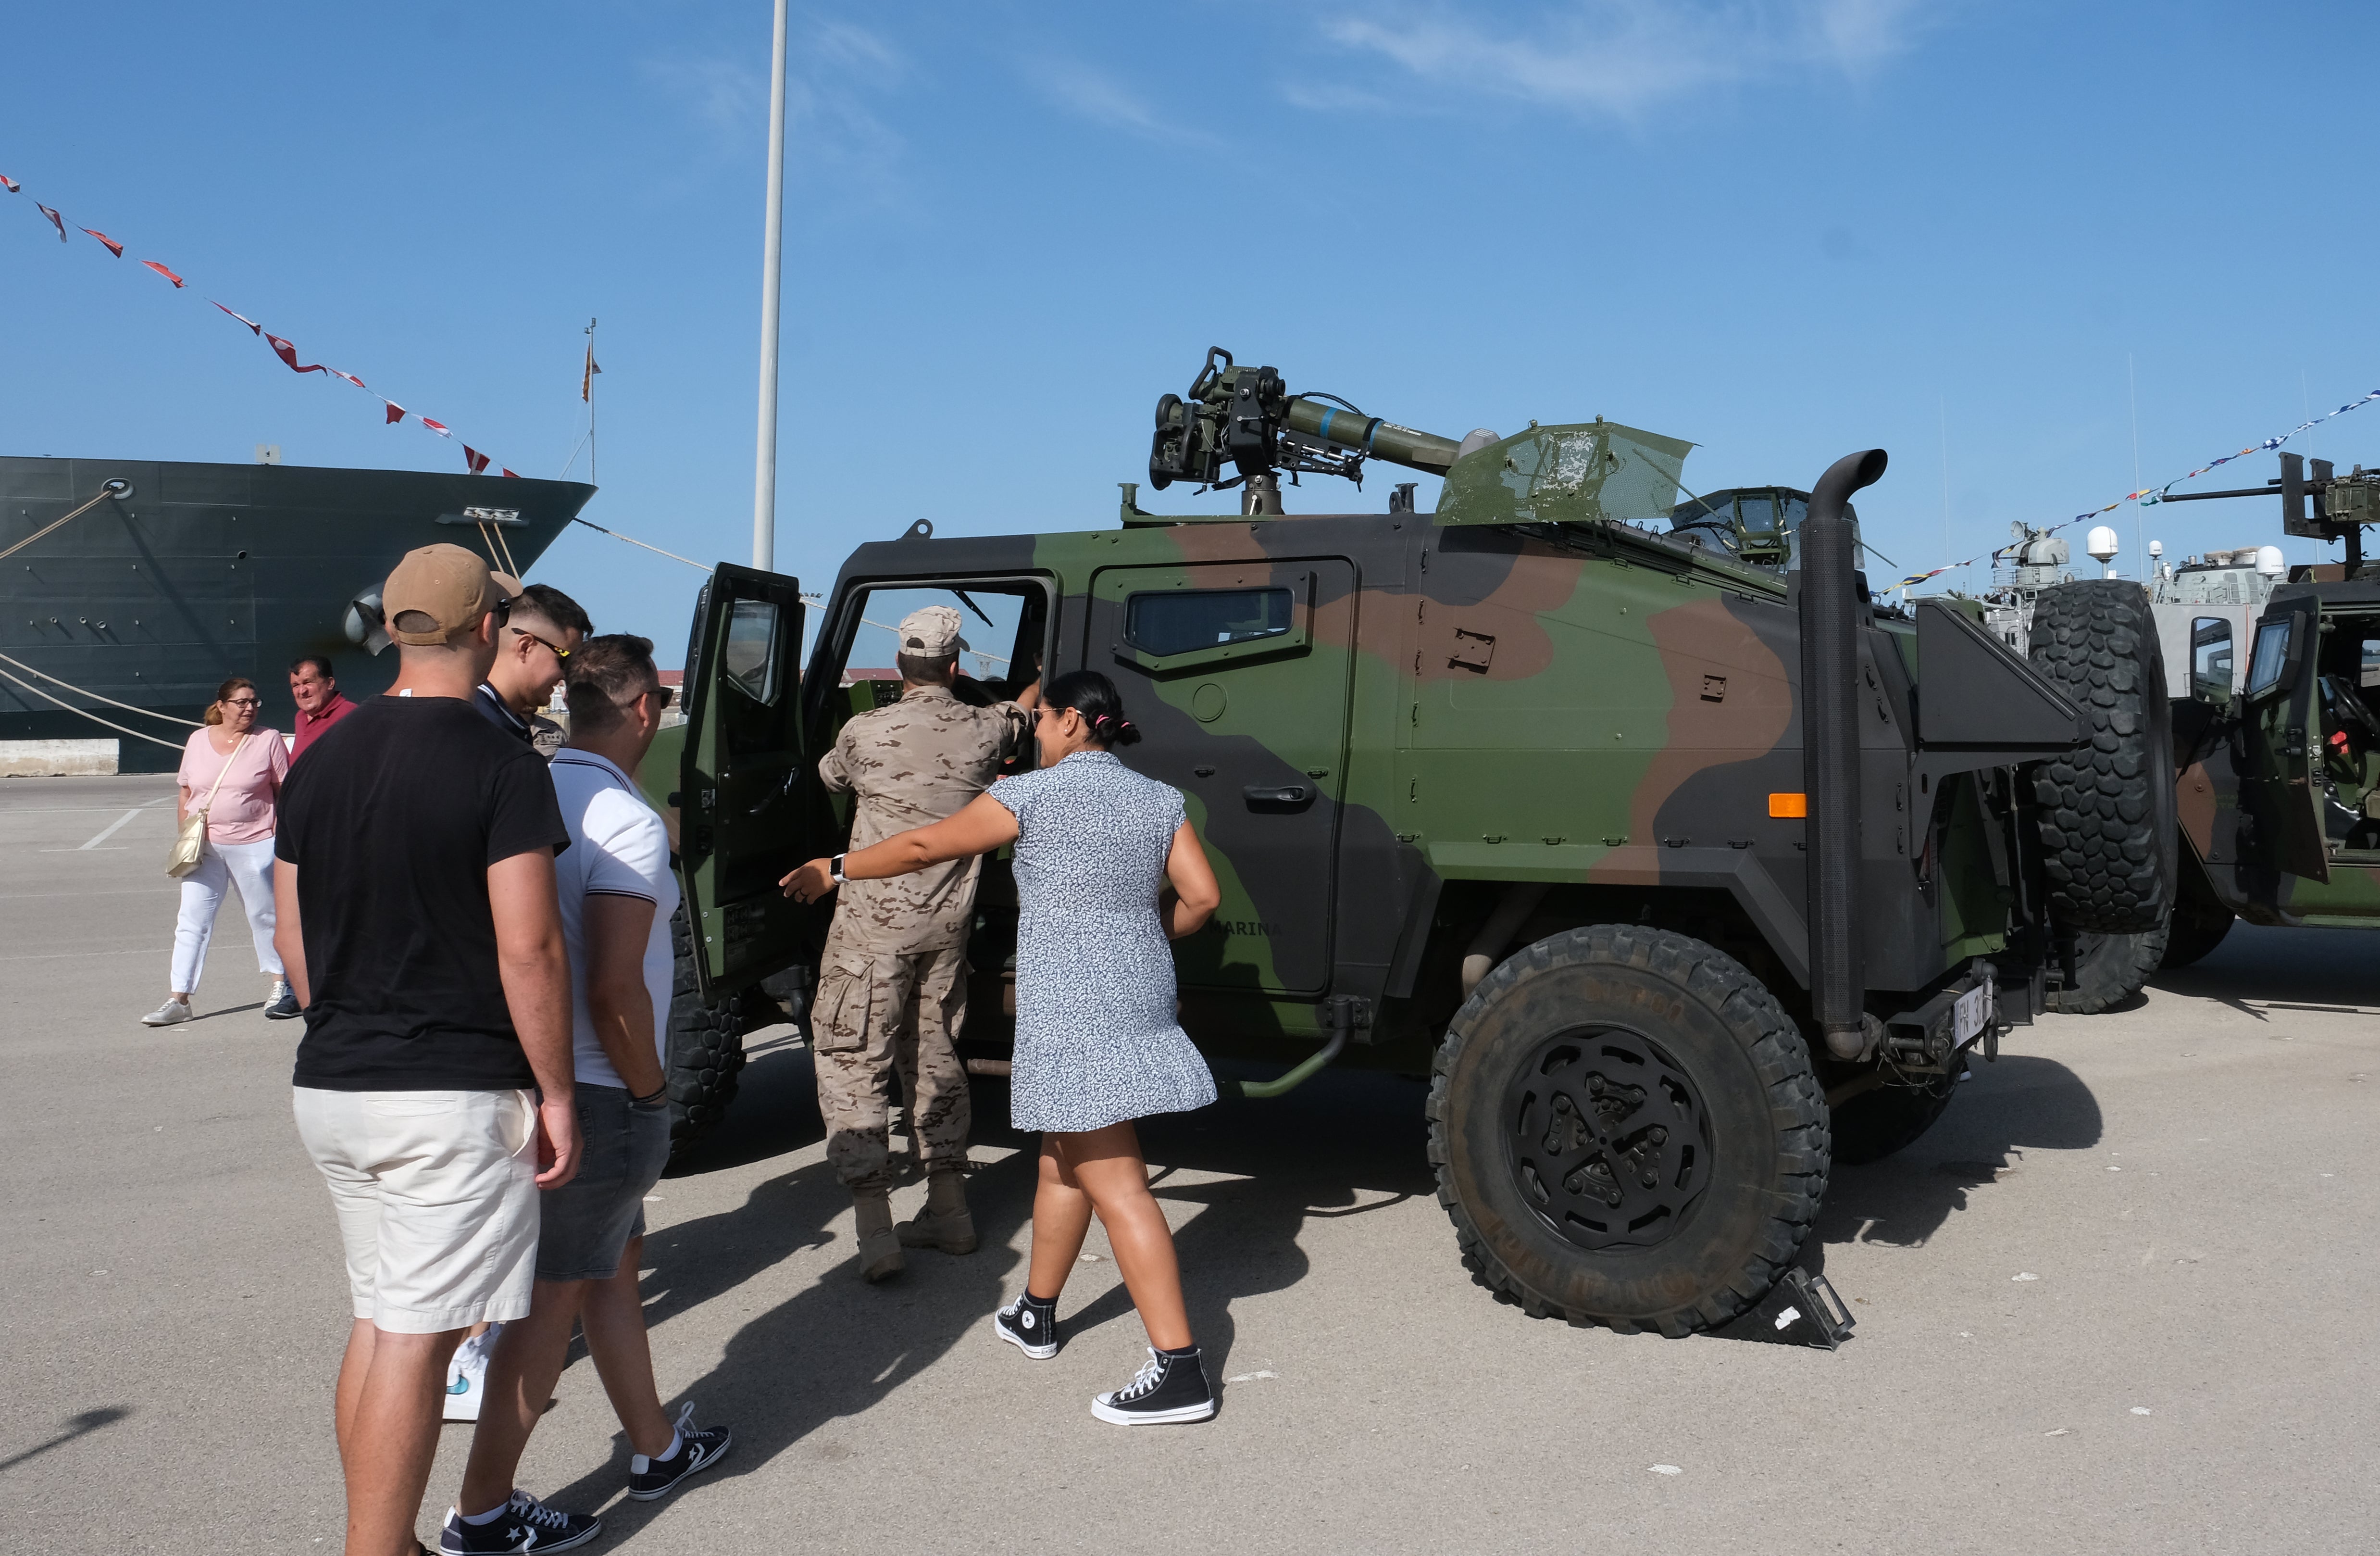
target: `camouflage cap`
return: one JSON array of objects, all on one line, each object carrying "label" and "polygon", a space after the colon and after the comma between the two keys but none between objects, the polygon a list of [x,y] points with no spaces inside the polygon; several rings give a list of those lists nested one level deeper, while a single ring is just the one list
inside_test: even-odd
[{"label": "camouflage cap", "polygon": [[924,607],[908,614],[898,626],[899,652],[925,659],[946,659],[969,647],[960,634],[962,616],[954,607],[936,605]]}]

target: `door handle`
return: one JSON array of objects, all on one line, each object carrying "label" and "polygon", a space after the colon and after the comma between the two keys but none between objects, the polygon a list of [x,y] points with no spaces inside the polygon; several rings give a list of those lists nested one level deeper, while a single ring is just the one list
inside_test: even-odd
[{"label": "door handle", "polygon": [[1279,785],[1246,785],[1243,791],[1245,798],[1251,807],[1294,807],[1305,805],[1314,797],[1315,789],[1302,783]]}]

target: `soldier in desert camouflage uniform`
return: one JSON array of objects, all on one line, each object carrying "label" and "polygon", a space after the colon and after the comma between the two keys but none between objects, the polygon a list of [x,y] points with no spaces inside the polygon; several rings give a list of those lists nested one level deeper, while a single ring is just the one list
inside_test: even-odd
[{"label": "soldier in desert camouflage uniform", "polygon": [[[967,1077],[953,1044],[966,1000],[965,954],[980,861],[967,857],[898,878],[844,882],[827,942],[811,1020],[828,1158],[855,1196],[862,1271],[872,1282],[902,1270],[904,1246],[967,1254],[977,1244],[963,1189],[971,1118]],[[905,617],[898,630],[904,692],[898,702],[850,719],[819,768],[827,788],[856,795],[850,846],[856,849],[953,814],[989,785],[1000,765],[1024,748],[1033,723],[1019,701],[972,708],[952,693],[962,618],[952,607],[931,605]],[[929,1177],[927,1207],[896,1229],[891,1222],[888,1119],[883,1083],[888,1066],[897,1066],[909,1098],[912,1124]]]}]

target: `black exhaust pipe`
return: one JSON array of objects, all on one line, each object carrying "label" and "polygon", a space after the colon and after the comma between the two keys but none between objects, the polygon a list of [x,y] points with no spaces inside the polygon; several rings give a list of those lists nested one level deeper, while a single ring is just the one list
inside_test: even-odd
[{"label": "black exhaust pipe", "polygon": [[1864,1020],[1864,974],[1860,919],[1861,805],[1857,635],[1865,614],[1858,598],[1856,549],[1844,508],[1851,494],[1880,479],[1888,461],[1885,450],[1870,449],[1840,458],[1818,480],[1799,532],[1799,609],[1808,854],[1807,909],[1814,1014],[1830,1054],[1844,1060],[1863,1058],[1868,1046]]}]

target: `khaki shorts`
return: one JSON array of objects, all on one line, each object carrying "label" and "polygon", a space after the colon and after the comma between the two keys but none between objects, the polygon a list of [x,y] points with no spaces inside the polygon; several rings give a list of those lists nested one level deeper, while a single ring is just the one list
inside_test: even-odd
[{"label": "khaki shorts", "polygon": [[529,1091],[342,1091],[296,1087],[293,1104],[301,1138],[331,1190],[343,1240],[356,1317],[389,1332],[434,1333],[525,1317],[528,1311],[540,1227],[534,1097]]}]

